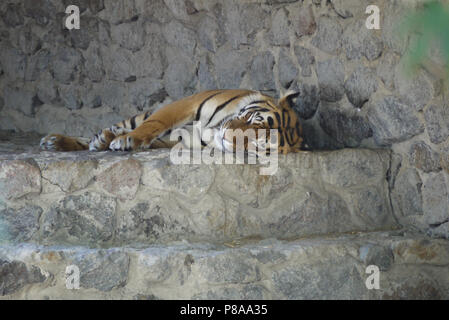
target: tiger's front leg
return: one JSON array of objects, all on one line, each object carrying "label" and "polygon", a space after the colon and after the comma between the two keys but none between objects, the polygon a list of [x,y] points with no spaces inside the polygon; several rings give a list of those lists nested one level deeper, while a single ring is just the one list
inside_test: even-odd
[{"label": "tiger's front leg", "polygon": [[119,127],[115,125],[114,126],[102,130],[90,140],[89,145],[89,151],[101,151],[108,150],[112,141],[117,137],[125,134],[131,131],[131,130],[123,127]]},{"label": "tiger's front leg", "polygon": [[109,149],[115,151],[132,151],[149,149],[154,140],[160,136],[163,133],[172,128],[173,127],[160,120],[151,120],[149,119],[134,130],[126,134],[117,137],[109,144]]},{"label": "tiger's front leg", "polygon": [[150,148],[151,143],[155,137],[153,134],[155,131],[153,127],[153,129],[149,128],[150,126],[142,124],[141,126],[134,130],[126,134],[115,137],[109,145],[109,149],[113,151],[133,151],[146,149]]}]

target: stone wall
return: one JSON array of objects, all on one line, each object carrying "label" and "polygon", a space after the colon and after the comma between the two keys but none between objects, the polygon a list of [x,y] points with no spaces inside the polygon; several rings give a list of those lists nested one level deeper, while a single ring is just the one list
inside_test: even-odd
[{"label": "stone wall", "polygon": [[259,165],[216,164],[206,165],[171,165],[169,150],[158,150],[134,154],[94,153],[58,153],[44,152],[32,155],[28,153],[0,155],[0,244],[28,242],[49,245],[80,245],[92,247],[119,247],[125,245],[141,246],[181,241],[214,243],[244,238],[263,239],[269,238],[288,239],[354,232],[371,232],[379,230],[395,230],[400,228],[392,212],[387,174],[390,169],[390,152],[386,150],[363,150],[347,149],[331,152],[306,152],[280,157],[276,173],[271,176],[259,175]]},{"label": "stone wall", "polygon": [[[17,1],[8,0],[0,3],[0,128],[43,133],[56,132],[87,136],[121,119],[204,89],[241,87],[257,89],[276,96],[287,88],[300,89],[302,99],[296,108],[303,121],[307,143],[314,149],[337,149],[347,147],[392,148],[392,166],[388,173],[394,211],[401,224],[438,236],[449,236],[449,110],[447,92],[439,79],[424,69],[412,78],[402,74],[403,56],[412,40],[397,37],[396,23],[405,9],[401,3],[414,3],[418,1],[350,0],[261,1],[257,0],[231,1],[172,0],[86,1],[33,0]],[[81,10],[81,29],[69,31],[63,27],[65,7],[69,4],[78,4]],[[381,30],[369,30],[364,27],[366,18],[365,9],[368,4],[377,4],[381,14]],[[438,54],[434,52],[433,56],[438,63]]]}]

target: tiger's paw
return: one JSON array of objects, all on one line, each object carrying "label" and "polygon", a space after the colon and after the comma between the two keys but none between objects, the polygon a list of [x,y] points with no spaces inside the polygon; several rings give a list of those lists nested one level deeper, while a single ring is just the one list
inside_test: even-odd
[{"label": "tiger's paw", "polygon": [[61,139],[60,139],[59,135],[51,134],[44,137],[40,140],[40,147],[42,150],[55,151],[62,151],[60,150],[59,149],[59,143]]},{"label": "tiger's paw", "polygon": [[127,134],[115,138],[110,144],[109,149],[113,151],[131,151],[138,150],[141,144],[140,140],[128,134]]},{"label": "tiger's paw", "polygon": [[115,135],[108,130],[102,130],[91,139],[89,143],[89,151],[102,151],[107,150],[110,142],[114,139]]},{"label": "tiger's paw", "polygon": [[58,134],[51,134],[42,138],[40,142],[40,147],[42,150],[53,151],[78,151],[87,149],[86,144],[76,138],[66,136]]}]

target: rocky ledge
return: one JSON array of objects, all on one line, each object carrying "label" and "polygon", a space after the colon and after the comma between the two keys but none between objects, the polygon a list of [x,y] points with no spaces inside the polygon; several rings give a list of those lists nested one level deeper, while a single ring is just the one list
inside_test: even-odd
[{"label": "rocky ledge", "polygon": [[303,152],[279,157],[275,175],[260,175],[261,165],[236,165],[203,164],[175,165],[170,161],[170,150],[155,150],[137,153],[87,152],[57,153],[53,152],[23,153],[5,153],[0,156],[0,237],[6,243],[30,242],[48,245],[67,244],[94,247],[114,247],[126,244],[158,244],[179,240],[217,242],[247,237],[288,239],[309,236],[363,231],[392,230],[399,228],[390,205],[389,190],[390,152],[385,150],[367,150],[346,149],[332,152]]},{"label": "rocky ledge", "polygon": [[[90,249],[82,247],[47,247],[29,244],[0,246],[0,296],[4,299],[449,299],[449,245],[447,241],[435,239],[429,240],[420,235],[386,232],[315,238],[292,241],[282,241],[271,239],[224,244],[193,244],[182,242],[165,245],[153,245],[140,249],[126,247],[103,249]],[[378,289],[370,285],[376,283],[368,278],[374,274],[366,268],[371,265],[378,267],[379,283]],[[79,274],[79,281],[73,277]]]}]

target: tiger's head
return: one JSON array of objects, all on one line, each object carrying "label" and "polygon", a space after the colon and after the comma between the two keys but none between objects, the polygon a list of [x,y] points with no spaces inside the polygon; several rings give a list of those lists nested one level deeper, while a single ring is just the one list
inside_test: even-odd
[{"label": "tiger's head", "polygon": [[[223,151],[234,152],[242,148],[246,151],[253,150],[255,146],[265,149],[268,151],[276,148],[279,153],[284,154],[299,151],[303,142],[302,133],[302,129],[298,118],[292,107],[299,94],[296,92],[288,92],[277,101],[273,98],[259,93],[247,96],[241,101],[236,114],[228,117],[223,120],[215,137],[215,142]],[[276,137],[272,137],[272,133],[277,133]]]}]

